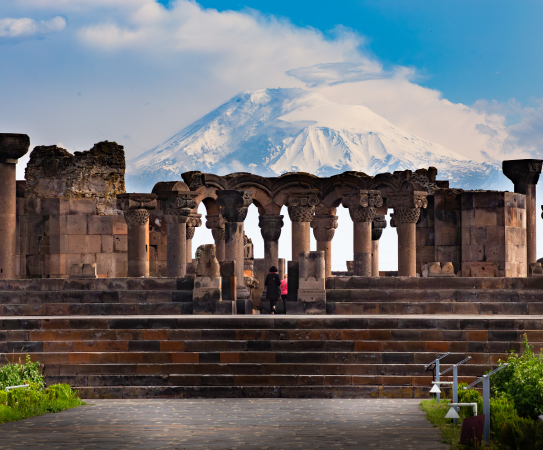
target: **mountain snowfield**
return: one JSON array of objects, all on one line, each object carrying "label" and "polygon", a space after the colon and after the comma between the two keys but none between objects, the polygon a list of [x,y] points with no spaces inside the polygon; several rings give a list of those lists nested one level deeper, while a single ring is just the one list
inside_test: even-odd
[{"label": "mountain snowfield", "polygon": [[301,171],[326,176],[352,170],[364,172],[370,175],[398,170],[437,167],[439,179],[450,180],[451,186],[467,189],[505,189],[509,186],[497,162],[479,163],[467,159],[461,155],[442,146],[422,139],[390,123],[364,106],[337,104],[318,93],[301,89],[280,89],[244,91],[163,143],[128,162],[126,181],[128,191],[149,192],[157,181],[179,180],[181,173],[193,170],[223,174],[242,171],[268,176],[276,176],[286,172]]}]

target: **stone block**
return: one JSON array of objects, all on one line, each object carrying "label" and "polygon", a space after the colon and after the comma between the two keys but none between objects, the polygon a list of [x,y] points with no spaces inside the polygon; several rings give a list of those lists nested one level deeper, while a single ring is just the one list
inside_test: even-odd
[{"label": "stone block", "polygon": [[152,231],[149,234],[149,244],[152,245],[157,246],[161,244],[161,234],[160,232]]},{"label": "stone block", "polygon": [[443,264],[441,270],[442,276],[456,276],[453,263],[451,262],[447,262]]},{"label": "stone block", "polygon": [[52,215],[47,218],[44,225],[45,227],[45,234],[50,236],[55,235],[66,234],[67,232],[66,220],[67,216],[65,215]]},{"label": "stone block", "polygon": [[232,315],[236,313],[236,301],[194,301],[192,304],[193,315]]},{"label": "stone block", "polygon": [[437,228],[436,226],[435,235],[435,245],[461,245],[461,229],[456,227],[443,227]]},{"label": "stone block", "polygon": [[59,234],[48,236],[49,246],[49,251],[51,254],[62,253],[69,253],[69,240],[68,235],[62,234],[62,235]]},{"label": "stone block", "polygon": [[96,262],[96,254],[94,253],[85,253],[81,255],[82,264],[95,264]]},{"label": "stone block", "polygon": [[309,252],[300,252],[299,257],[299,275],[300,279],[306,279],[309,277],[321,278],[325,279],[325,268],[324,251],[311,251]]},{"label": "stone block", "polygon": [[460,211],[442,210],[437,210],[434,212],[435,228],[440,228],[447,227],[458,228],[460,224]]},{"label": "stone block", "polygon": [[292,301],[286,301],[285,304],[286,314],[291,315],[304,315],[305,313],[304,305],[302,302]]},{"label": "stone block", "polygon": [[96,253],[96,269],[97,273],[102,274],[108,274],[112,272],[113,268],[113,255],[110,253]]},{"label": "stone block", "polygon": [[[506,254],[506,246],[502,244],[497,244],[487,243],[485,246],[485,257],[486,261],[493,262],[507,261]],[[513,250],[512,255],[516,254]],[[508,248],[512,246],[507,246]]]},{"label": "stone block", "polygon": [[507,229],[502,226],[498,226],[494,227],[486,227],[486,242],[497,244],[499,243],[502,244],[505,242],[506,234],[506,230]]},{"label": "stone block", "polygon": [[46,255],[46,266],[48,266],[48,270],[49,274],[54,274],[63,275],[67,274],[66,263],[66,254],[53,254],[51,255]]},{"label": "stone block", "polygon": [[251,300],[236,300],[236,313],[239,314],[253,314],[253,301]]},{"label": "stone block", "polygon": [[69,214],[69,200],[64,198],[51,198],[35,199],[27,198],[27,208],[30,206],[29,203],[34,200],[39,200],[39,214],[44,216],[57,215],[65,215]]},{"label": "stone block", "polygon": [[101,252],[104,253],[110,253],[114,252],[114,239],[112,235],[102,235],[101,238]]},{"label": "stone block", "polygon": [[195,288],[193,291],[193,302],[208,302],[213,301],[218,302],[222,300],[221,293],[221,289],[215,288]]},{"label": "stone block", "polygon": [[475,209],[475,225],[480,227],[483,226],[503,226],[505,222],[505,217],[503,208],[486,208],[484,209]]},{"label": "stone block", "polygon": [[113,235],[113,216],[88,216],[88,234],[95,235]]},{"label": "stone block", "polygon": [[96,199],[92,198],[72,198],[68,199],[69,209],[69,213],[67,214],[74,215],[83,215],[85,216],[96,215]]},{"label": "stone block", "polygon": [[303,301],[302,299],[301,303],[303,303],[304,307],[304,314],[309,315],[325,315],[326,313],[326,302],[324,301]]},{"label": "stone block", "polygon": [[124,235],[128,234],[128,228],[124,215],[120,215],[118,216],[112,216],[113,218],[113,234],[116,235]]},{"label": "stone block", "polygon": [[496,275],[497,266],[495,262],[471,262],[470,267],[470,275],[468,276],[475,277],[495,277]]},{"label": "stone block", "polygon": [[325,279],[323,278],[308,277],[307,279],[300,279],[299,282],[299,289],[306,290],[324,290],[325,288]]},{"label": "stone block", "polygon": [[128,239],[126,233],[125,235],[119,234],[115,234],[117,235],[113,235],[113,242],[114,252],[119,253],[124,252],[122,253],[127,252],[128,248]]},{"label": "stone block", "polygon": [[194,282],[194,289],[205,288],[221,289],[222,285],[221,284],[222,278],[220,277],[195,277]]},{"label": "stone block", "polygon": [[430,262],[427,264],[428,268],[428,277],[432,277],[441,276],[441,263],[439,262]]},{"label": "stone block", "polygon": [[123,278],[127,277],[128,262],[126,253],[111,253],[112,263],[112,268],[111,273],[108,273],[108,277],[113,278]]},{"label": "stone block", "polygon": [[167,261],[167,245],[158,245],[156,246],[157,250],[157,261]]},{"label": "stone block", "polygon": [[68,235],[68,253],[87,253],[87,235]]},{"label": "stone block", "polygon": [[102,248],[101,246],[102,242],[101,240],[101,236],[97,235],[88,235],[86,240],[87,242],[87,248],[85,252],[83,253],[100,253]]},{"label": "stone block", "polygon": [[298,289],[298,301],[309,302],[326,302],[326,292],[324,289],[320,290]]},{"label": "stone block", "polygon": [[66,254],[66,266],[69,270],[73,264],[82,264],[82,256],[81,252],[76,254]]},{"label": "stone block", "polygon": [[66,231],[68,235],[86,235],[88,231],[87,224],[87,216],[83,215],[68,215],[66,218]]}]

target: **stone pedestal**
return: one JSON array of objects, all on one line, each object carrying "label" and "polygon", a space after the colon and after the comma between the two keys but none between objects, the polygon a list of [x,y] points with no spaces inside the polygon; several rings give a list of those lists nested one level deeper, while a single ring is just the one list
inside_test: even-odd
[{"label": "stone pedestal", "polygon": [[128,277],[145,277],[149,276],[149,258],[148,254],[149,232],[149,210],[155,209],[157,205],[157,195],[153,194],[141,194],[134,193],[130,194],[118,194],[117,199],[121,201],[121,208],[123,209],[128,228],[128,243],[127,247],[128,259]]},{"label": "stone pedestal", "polygon": [[217,259],[220,261],[225,261],[225,221],[220,214],[210,215],[209,213],[206,217],[206,227],[211,230],[215,243]]},{"label": "stone pedestal", "polygon": [[381,237],[383,230],[387,227],[386,219],[386,215],[376,215],[372,222],[372,264],[371,277],[379,277],[379,241]]},{"label": "stone pedestal", "polygon": [[523,160],[513,160],[503,161],[502,166],[504,175],[510,179],[514,185],[514,193],[523,194],[526,196],[526,234],[527,256],[527,265],[537,262],[536,251],[536,218],[537,220],[536,186],[540,176],[543,164],[543,160],[529,159]]},{"label": "stone pedestal", "polygon": [[187,242],[186,233],[186,224],[192,209],[198,206],[191,195],[182,191],[174,191],[162,202],[165,206],[164,213],[164,217],[167,224],[167,273],[169,277],[181,278],[186,276],[187,253],[186,246]]},{"label": "stone pedestal", "polygon": [[16,275],[16,173],[16,168],[17,160],[26,154],[30,145],[30,140],[28,136],[24,134],[16,134],[0,133],[0,279],[13,279]]},{"label": "stone pedestal", "polygon": [[314,252],[301,252],[299,255],[299,277],[298,302],[303,302],[305,314],[326,314],[326,301],[325,278],[326,269],[325,256],[324,252],[320,251]]},{"label": "stone pedestal", "polygon": [[278,246],[278,241],[280,237],[282,228],[284,224],[283,219],[284,215],[263,215],[265,214],[259,216],[259,226],[261,229],[261,234],[264,240],[264,267],[267,274],[272,266],[279,267]]},{"label": "stone pedestal", "polygon": [[427,192],[421,191],[415,191],[409,193],[393,195],[387,198],[387,206],[394,208],[392,225],[397,227],[398,239],[398,276],[416,276],[416,224],[420,215],[420,208],[426,208],[427,204]]},{"label": "stone pedestal", "polygon": [[286,204],[288,207],[288,212],[292,225],[292,259],[296,260],[301,252],[305,252],[310,251],[310,226],[315,210],[315,206],[319,204],[318,190],[314,189],[292,189],[287,191]]},{"label": "stone pedestal", "polygon": [[315,215],[311,223],[313,230],[314,236],[317,242],[317,251],[321,251],[324,253],[325,263],[325,277],[330,277],[332,273],[332,240],[334,236],[336,227],[338,227],[337,216],[327,215]]},{"label": "stone pedestal", "polygon": [[353,245],[354,255],[353,259],[354,265],[354,275],[368,277],[372,276],[372,222],[376,213],[376,208],[382,206],[383,202],[378,190],[356,190],[344,193],[344,197],[342,202],[343,206],[349,208],[349,212],[353,223]]},{"label": "stone pedestal", "polygon": [[222,190],[216,190],[217,202],[221,209],[221,215],[226,220],[225,227],[225,260],[234,261],[238,262],[235,267],[238,286],[238,299],[246,299],[250,298],[249,292],[243,284],[244,278],[244,238],[243,223],[246,217],[248,208],[252,201],[252,191]]}]

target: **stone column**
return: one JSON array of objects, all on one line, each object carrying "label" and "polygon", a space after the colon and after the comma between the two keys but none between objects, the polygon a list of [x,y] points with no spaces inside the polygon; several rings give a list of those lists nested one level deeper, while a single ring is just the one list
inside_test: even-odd
[{"label": "stone column", "polygon": [[30,145],[30,140],[27,134],[16,134],[0,133],[0,279],[13,279],[16,275],[16,170],[17,160],[26,154]]},{"label": "stone column", "polygon": [[286,204],[288,207],[289,216],[292,223],[292,261],[298,261],[300,252],[306,252],[310,251],[310,225],[315,211],[315,207],[319,202],[318,189],[291,189],[287,194]]},{"label": "stone column", "polygon": [[187,264],[193,262],[192,240],[195,234],[195,228],[202,226],[201,214],[191,213],[186,223],[186,238],[187,240],[186,245],[187,257],[186,255]]},{"label": "stone column", "polygon": [[217,202],[221,209],[221,215],[226,220],[225,227],[225,260],[230,261],[236,261],[235,268],[238,286],[244,285],[244,236],[243,223],[247,214],[248,208],[252,202],[252,191],[234,190],[216,190]]},{"label": "stone column", "polygon": [[186,222],[188,221],[191,210],[197,206],[196,202],[188,192],[178,191],[173,191],[169,193],[169,198],[165,202],[164,217],[167,224],[167,272],[169,277],[181,278],[186,276],[187,252],[186,247],[187,243],[186,234]]},{"label": "stone column", "polygon": [[379,277],[379,241],[381,237],[383,230],[387,227],[386,219],[386,215],[376,215],[372,223],[372,277]]},{"label": "stone column", "polygon": [[526,195],[526,227],[527,265],[537,262],[536,249],[536,210],[537,206],[536,201],[536,186],[542,170],[543,160],[529,159],[523,160],[515,160],[503,161],[502,166],[504,175],[510,179],[514,185],[514,192]]},{"label": "stone column", "polygon": [[315,215],[311,223],[311,228],[313,228],[314,236],[317,242],[317,251],[321,251],[324,253],[325,269],[325,277],[330,277],[332,270],[332,254],[331,256],[332,247],[331,243],[335,233],[335,229],[338,227],[337,216],[327,215]]},{"label": "stone column", "polygon": [[265,275],[269,272],[270,267],[275,266],[279,269],[278,242],[281,234],[281,230],[284,224],[283,220],[284,216],[280,215],[263,214],[259,216],[259,226],[261,229],[261,234],[264,240],[264,263]]},{"label": "stone column", "polygon": [[212,234],[215,241],[216,255],[218,262],[225,260],[225,221],[220,214],[210,215],[208,214],[206,217],[206,227],[212,231]]},{"label": "stone column", "polygon": [[121,207],[124,211],[125,219],[128,225],[128,277],[145,277],[149,276],[149,262],[148,253],[149,231],[149,210],[155,209],[157,205],[157,195],[153,194],[141,194],[134,193],[130,194],[118,194],[117,197],[121,202]]},{"label": "stone column", "polygon": [[353,223],[353,248],[354,274],[357,276],[363,276],[368,277],[372,276],[372,222],[376,213],[376,208],[382,206],[383,202],[378,190],[356,190],[344,193],[344,197],[342,202],[343,206],[349,208],[349,212]]},{"label": "stone column", "polygon": [[397,226],[398,238],[398,276],[416,276],[416,224],[420,216],[420,208],[426,208],[428,204],[427,198],[427,192],[421,191],[416,191],[403,194],[397,194],[387,198],[387,206],[394,208],[393,219],[390,226]]}]

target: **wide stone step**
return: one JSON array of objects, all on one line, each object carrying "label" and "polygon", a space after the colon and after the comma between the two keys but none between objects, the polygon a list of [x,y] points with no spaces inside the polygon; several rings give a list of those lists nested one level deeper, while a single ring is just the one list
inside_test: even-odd
[{"label": "wide stone step", "polygon": [[143,398],[172,398],[185,399],[208,398],[376,398],[428,398],[430,387],[362,385],[344,385],[330,386],[316,385],[310,386],[302,385],[294,386],[128,386],[102,387],[74,386],[78,391],[81,397],[85,399],[101,398],[120,399]]},{"label": "wide stone step", "polygon": [[29,279],[0,280],[0,291],[105,291],[149,290],[153,291],[162,290],[192,290],[194,286],[194,278],[145,278],[106,278],[84,279],[43,278]]},{"label": "wide stone step", "polygon": [[[262,363],[192,364],[82,364],[46,365],[43,375],[52,376],[100,375],[191,375],[200,374],[257,375],[324,375],[405,376],[420,376],[428,378],[432,373],[425,371],[425,365],[421,364],[324,364]],[[476,377],[495,367],[490,364],[474,364],[470,363],[461,366],[460,374],[465,377]],[[448,367],[444,365],[442,371]]]},{"label": "wide stone step", "polygon": [[[286,386],[297,385],[301,386],[324,385],[379,385],[402,386],[417,386],[426,387],[431,386],[432,376],[395,376],[335,375],[283,375],[279,374],[265,375],[198,374],[172,374],[170,375],[84,375],[62,376],[45,376],[45,382],[49,385],[59,383],[64,383],[74,386],[183,386],[245,386],[249,385],[256,386]],[[477,377],[467,377],[460,377],[460,382],[473,382]]]},{"label": "wide stone step", "polygon": [[9,305],[36,305],[79,304],[127,304],[192,302],[193,298],[192,294],[192,290],[137,290],[115,291],[108,290],[78,291],[0,291],[0,305],[8,306]]},{"label": "wide stone step", "polygon": [[190,302],[171,302],[129,303],[60,303],[38,304],[9,304],[0,305],[0,315],[7,316],[64,316],[95,315],[99,316],[108,315],[192,315],[193,311],[193,304],[191,299]]},{"label": "wide stone step", "polygon": [[[22,361],[29,355],[32,361],[38,361],[43,365],[56,364],[60,365],[69,364],[189,364],[194,365],[240,363],[272,364],[276,363],[287,364],[382,364],[403,365],[418,364],[425,365],[441,354],[440,352],[331,352],[285,352],[281,353],[267,352],[211,352],[207,353],[169,352],[73,352],[66,351],[57,352],[18,352],[0,354],[0,363],[10,362],[15,363]],[[452,365],[468,356],[472,357],[471,364],[483,365],[487,364],[494,365],[507,358],[511,354],[507,352],[498,353],[475,352],[471,353],[452,353],[445,362]],[[206,370],[210,370],[210,366],[201,366]]]},{"label": "wide stone step", "polygon": [[454,302],[452,301],[446,302],[336,302],[327,301],[326,308],[327,314],[348,315],[360,315],[373,314],[377,315],[392,314],[402,314],[406,315],[415,314],[426,314],[430,315],[437,314],[466,315],[464,314],[479,315],[526,315],[543,314],[543,303],[499,302]]}]

